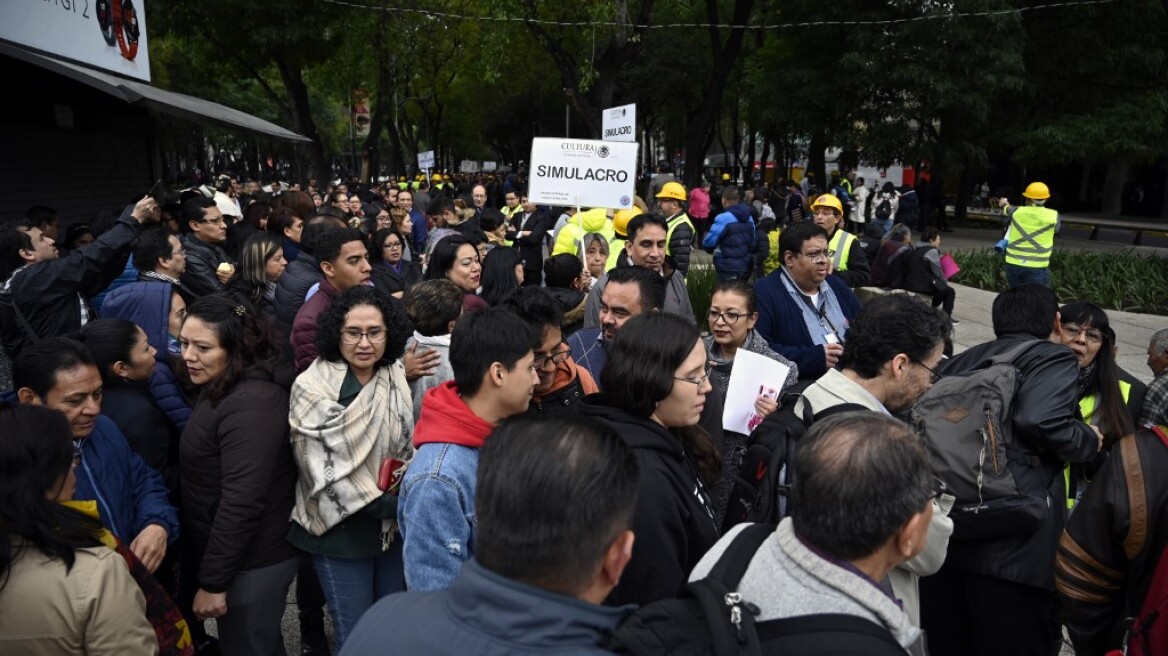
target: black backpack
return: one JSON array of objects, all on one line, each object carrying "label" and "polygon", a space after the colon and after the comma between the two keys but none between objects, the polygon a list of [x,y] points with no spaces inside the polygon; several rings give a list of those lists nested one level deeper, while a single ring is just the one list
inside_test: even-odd
[{"label": "black backpack", "polygon": [[707,577],[688,584],[679,598],[659,601],[644,606],[626,618],[607,642],[606,648],[617,654],[633,656],[725,656],[774,654],[778,656],[902,656],[906,653],[887,629],[863,618],[841,614],[810,615],[758,622],[754,619],[760,609],[735,591],[756,551],[775,529],[773,524],[753,524],[742,530],[730,543]]},{"label": "black backpack", "polygon": [[[801,393],[814,381],[806,381],[789,388],[780,396],[780,408],[766,417],[750,434],[738,473],[733,478],[732,487],[722,528],[723,532],[740,523],[746,522],[775,524],[791,512],[787,504],[792,480],[787,470],[798,441],[816,420],[834,413],[868,409],[856,404],[840,404],[815,414]],[[803,402],[802,412],[796,415],[795,408],[801,398]]]},{"label": "black backpack", "polygon": [[879,221],[886,221],[892,216],[892,208],[890,200],[888,197],[883,197],[881,201],[875,206],[874,215],[875,219]]}]

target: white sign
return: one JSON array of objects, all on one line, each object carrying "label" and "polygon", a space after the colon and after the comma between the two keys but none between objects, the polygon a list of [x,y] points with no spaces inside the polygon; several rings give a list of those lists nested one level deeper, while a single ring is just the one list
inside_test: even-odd
[{"label": "white sign", "polygon": [[608,141],[636,142],[636,103],[602,110],[602,139]]},{"label": "white sign", "polygon": [[435,160],[435,155],[433,151],[418,152],[418,164],[419,168],[428,170],[434,168]]},{"label": "white sign", "polygon": [[461,173],[474,173],[479,171],[479,166],[477,161],[469,160],[462,160],[460,163],[459,169]]},{"label": "white sign", "polygon": [[493,172],[497,170],[497,162],[493,161],[484,161],[482,165],[482,170],[485,172]]},{"label": "white sign", "polygon": [[528,196],[533,203],[542,205],[598,207],[620,209],[632,207],[639,145],[634,143],[558,138],[535,138],[532,145]]},{"label": "white sign", "polygon": [[723,416],[723,426],[725,430],[747,435],[761,422],[762,418],[757,415],[754,409],[754,403],[760,395],[765,395],[776,400],[789,373],[789,367],[771,358],[741,349],[737,349],[727,390]]},{"label": "white sign", "polygon": [[0,39],[25,46],[114,73],[149,82],[151,78],[148,54],[145,9],[146,0],[112,0],[102,4],[109,9],[99,13],[97,0],[4,0],[0,5]]}]

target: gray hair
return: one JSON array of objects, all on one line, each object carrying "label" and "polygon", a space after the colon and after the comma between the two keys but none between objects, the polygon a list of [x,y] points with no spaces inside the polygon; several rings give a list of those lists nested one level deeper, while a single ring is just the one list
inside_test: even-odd
[{"label": "gray hair", "polygon": [[1168,327],[1157,331],[1150,337],[1150,345],[1156,353],[1162,353],[1168,350]]},{"label": "gray hair", "polygon": [[906,242],[911,236],[911,228],[904,224],[898,223],[892,227],[889,233],[889,239],[896,242]]}]

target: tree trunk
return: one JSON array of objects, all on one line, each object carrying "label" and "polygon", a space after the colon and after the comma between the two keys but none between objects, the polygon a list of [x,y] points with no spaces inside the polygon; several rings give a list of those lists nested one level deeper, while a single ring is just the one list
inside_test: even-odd
[{"label": "tree trunk", "polygon": [[1163,192],[1162,207],[1160,217],[1163,219],[1168,219],[1168,171],[1166,171],[1164,184],[1162,187]]},{"label": "tree trunk", "polygon": [[826,190],[826,174],[825,151],[829,142],[828,136],[824,130],[820,129],[812,133],[808,149],[808,155],[806,172],[814,173],[814,182],[822,190]]},{"label": "tree trunk", "polygon": [[[745,31],[742,27],[730,28],[725,43],[722,43],[720,30],[716,27],[710,27],[710,35],[714,58],[709,77],[704,86],[705,90],[701,104],[691,118],[686,140],[686,162],[684,178],[685,185],[691,188],[699,183],[706,152],[713,140],[720,106],[733,68],[742,49]],[[735,0],[732,16],[728,21],[721,21],[718,14],[718,0],[706,0],[707,12],[711,25],[727,22],[733,25],[741,26],[747,23],[755,0]]]},{"label": "tree trunk", "polygon": [[1087,204],[1090,199],[1090,186],[1092,163],[1085,160],[1082,164],[1082,171],[1078,199],[1080,203]]},{"label": "tree trunk", "polygon": [[1103,214],[1118,215],[1122,213],[1122,200],[1124,188],[1127,182],[1130,170],[1130,163],[1124,160],[1116,160],[1109,164],[1104,184],[1103,198],[1101,211]]},{"label": "tree trunk", "polygon": [[323,145],[317,128],[311,114],[308,91],[301,69],[290,65],[281,57],[274,57],[274,61],[287,90],[295,131],[310,139],[311,143],[302,145],[308,149],[311,164],[310,177],[325,179],[330,177],[331,171],[325,158]]},{"label": "tree trunk", "polygon": [[[954,215],[956,220],[964,220],[967,216],[967,207],[971,198],[972,175],[968,167],[962,166],[960,174],[955,203],[955,210]],[[944,203],[942,199],[940,211],[945,212]]]}]

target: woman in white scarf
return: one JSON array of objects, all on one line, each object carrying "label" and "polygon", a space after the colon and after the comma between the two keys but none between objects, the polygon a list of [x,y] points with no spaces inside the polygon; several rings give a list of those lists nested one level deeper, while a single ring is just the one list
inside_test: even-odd
[{"label": "woman in white scarf", "polygon": [[299,472],[289,542],[312,555],[334,622],[338,650],[362,614],[380,597],[405,589],[400,535],[396,535],[397,484],[412,456],[413,407],[401,357],[411,326],[400,302],[371,287],[358,285],[343,292],[319,318],[316,340],[319,356],[293,385],[290,403],[291,440]]}]

